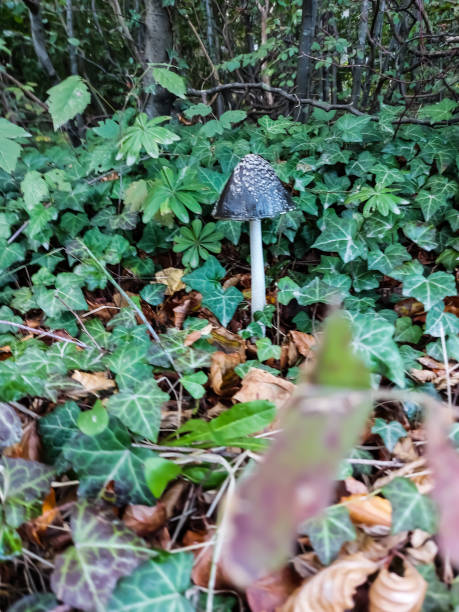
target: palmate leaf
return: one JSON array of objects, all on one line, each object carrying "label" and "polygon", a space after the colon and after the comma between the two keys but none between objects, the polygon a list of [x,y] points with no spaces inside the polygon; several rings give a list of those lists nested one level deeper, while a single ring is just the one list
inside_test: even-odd
[{"label": "palmate leaf", "polygon": [[153,498],[145,482],[143,470],[144,463],[151,455],[151,451],[144,448],[136,448],[131,446],[131,439],[127,431],[116,418],[112,417],[108,427],[98,435],[91,437],[81,433],[72,438],[65,446],[63,452],[65,459],[69,461],[79,478],[80,482],[78,492],[80,496],[92,498],[103,498],[105,493],[105,487],[113,483],[116,499],[116,503],[121,505],[128,502],[151,505]]},{"label": "palmate leaf", "polygon": [[86,85],[80,76],[74,75],[67,78],[47,91],[49,97],[47,100],[49,111],[52,117],[54,130],[56,130],[79,113],[83,112],[90,101],[91,96]]},{"label": "palmate leaf", "polygon": [[69,606],[87,611],[106,612],[109,599],[118,579],[123,576],[128,575],[153,552],[148,550],[145,543],[122,523],[114,519],[112,513],[105,514],[98,509],[91,507],[84,501],[75,508],[71,522],[72,537],[74,545],[56,558],[53,572],[51,576],[51,587],[59,599]]},{"label": "palmate leaf", "polygon": [[343,506],[331,506],[325,510],[324,514],[307,522],[300,530],[301,533],[307,534],[316,553],[322,564],[327,565],[336,557],[343,543],[355,540],[356,536],[356,531],[354,526],[350,519],[348,509]]},{"label": "palmate leaf", "polygon": [[193,558],[192,554],[182,553],[171,554],[161,559],[148,561],[139,566],[131,575],[120,580],[108,604],[108,610],[115,612],[191,612],[196,609],[185,597],[185,591],[189,588]]},{"label": "palmate leaf", "polygon": [[127,129],[119,142],[119,152],[116,159],[120,159],[125,156],[128,165],[134,164],[143,149],[151,157],[156,159],[159,155],[159,145],[165,145],[180,140],[179,136],[170,130],[157,125],[166,121],[170,118],[166,116],[159,116],[149,120],[145,113],[140,113],[135,120],[133,125]]},{"label": "palmate leaf", "polygon": [[133,432],[142,436],[153,442],[157,441],[161,418],[161,407],[163,403],[169,400],[169,395],[161,390],[154,379],[144,381],[130,390],[120,392],[111,396],[108,401],[107,406],[109,412],[120,419],[123,424]]},{"label": "palmate leaf", "polygon": [[21,422],[14,409],[6,403],[0,402],[0,451],[20,441],[22,434],[22,427]]},{"label": "palmate leaf", "polygon": [[345,263],[353,260],[360,256],[364,257],[366,253],[366,247],[361,237],[357,235],[360,225],[358,221],[352,217],[338,217],[336,213],[333,209],[328,209],[323,216],[323,221],[324,227],[321,234],[313,244],[311,248],[317,248],[322,251],[337,252]]},{"label": "palmate leaf", "polygon": [[382,491],[385,497],[391,502],[392,510],[392,525],[391,529],[392,533],[397,533],[408,530],[420,529],[432,534],[436,532],[437,520],[435,505],[433,501],[426,495],[420,493],[416,485],[408,479],[397,477],[388,484],[383,487]]},{"label": "palmate leaf", "polygon": [[42,498],[48,493],[55,470],[50,467],[38,462],[16,458],[2,457],[0,461],[0,488],[4,500],[3,507],[6,523],[12,527],[17,527],[26,521],[40,514]]},{"label": "palmate leaf", "polygon": [[403,280],[403,294],[407,296],[413,297],[422,302],[426,310],[428,311],[445,297],[456,295],[456,289],[453,275],[445,272],[435,272],[426,277],[418,275],[408,276]]}]

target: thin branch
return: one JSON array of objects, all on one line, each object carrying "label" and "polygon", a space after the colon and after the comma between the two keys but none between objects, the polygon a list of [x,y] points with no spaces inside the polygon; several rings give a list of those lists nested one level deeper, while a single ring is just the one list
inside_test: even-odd
[{"label": "thin branch", "polygon": [[2,76],[4,76],[21,90],[24,94],[27,97],[37,104],[46,111],[48,112],[48,108],[47,104],[42,101],[31,92],[27,88],[25,85],[20,82],[14,77],[4,70],[2,70],[0,74]]},{"label": "thin branch", "polygon": [[81,341],[68,338],[60,336],[51,332],[48,332],[44,330],[32,328],[28,326],[5,320],[0,320],[0,325],[5,325],[15,327],[24,331],[34,334],[42,336],[50,337],[54,339],[62,342],[74,344],[82,348],[87,349],[92,348]]},{"label": "thin branch", "polygon": [[[261,89],[275,93],[296,104],[310,105],[327,111],[334,110],[338,110],[347,111],[357,116],[369,116],[372,121],[379,121],[378,115],[368,115],[356,108],[351,104],[331,104],[323,101],[310,98],[299,98],[295,95],[277,87],[268,86],[262,82],[254,83],[233,82],[220,85],[207,89],[197,89],[189,88],[187,93],[192,96],[201,96],[210,95],[221,91],[235,89],[233,90]],[[431,122],[427,120],[419,119],[412,117],[405,117],[392,121],[393,124],[406,123],[410,123],[429,126],[444,126],[459,123],[459,115],[449,120],[444,120],[436,122]]]}]

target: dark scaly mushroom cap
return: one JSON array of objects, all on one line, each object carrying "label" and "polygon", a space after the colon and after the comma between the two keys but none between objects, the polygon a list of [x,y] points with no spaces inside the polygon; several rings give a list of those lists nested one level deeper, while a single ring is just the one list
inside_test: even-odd
[{"label": "dark scaly mushroom cap", "polygon": [[233,171],[213,211],[213,216],[222,219],[244,220],[272,218],[294,209],[294,204],[290,196],[281,183],[270,164],[259,155],[248,154],[240,162]]}]

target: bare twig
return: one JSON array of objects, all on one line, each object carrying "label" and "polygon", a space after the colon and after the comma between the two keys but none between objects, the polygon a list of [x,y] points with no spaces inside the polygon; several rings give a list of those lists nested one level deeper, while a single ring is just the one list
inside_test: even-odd
[{"label": "bare twig", "polygon": [[12,326],[36,335],[50,337],[54,339],[62,342],[74,344],[82,348],[87,349],[91,348],[86,344],[80,341],[60,336],[51,332],[46,331],[41,329],[37,329],[24,325],[5,320],[0,320],[0,325],[5,325]]}]

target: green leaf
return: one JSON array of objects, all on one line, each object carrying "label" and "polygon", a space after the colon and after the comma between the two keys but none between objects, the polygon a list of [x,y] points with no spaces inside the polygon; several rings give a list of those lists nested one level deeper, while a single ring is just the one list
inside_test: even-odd
[{"label": "green leaf", "polygon": [[41,463],[17,458],[1,457],[0,462],[0,491],[2,491],[3,509],[6,522],[12,527],[18,527],[23,523],[39,515],[41,511],[41,500],[49,491],[55,471],[54,469]]},{"label": "green leaf", "polygon": [[106,608],[112,612],[138,612],[142,611],[155,612],[193,612],[196,608],[186,599],[185,594],[191,583],[190,577],[194,559],[192,554],[182,552],[175,554],[171,554],[159,560],[148,561],[141,565],[129,576],[120,580]]},{"label": "green leaf", "polygon": [[403,295],[413,297],[422,302],[427,312],[445,297],[456,295],[456,289],[453,275],[443,272],[435,272],[430,274],[427,278],[419,275],[407,276],[403,281]]},{"label": "green leaf", "polygon": [[28,209],[30,210],[37,204],[43,201],[49,195],[48,186],[40,173],[34,170],[27,172],[21,184],[21,189],[24,196],[24,201]]},{"label": "green leaf", "polygon": [[443,328],[443,334],[454,336],[459,334],[459,319],[455,314],[444,311],[444,306],[443,302],[438,302],[427,312],[426,321],[425,333],[435,337],[441,337]]},{"label": "green leaf", "polygon": [[180,435],[179,440],[168,440],[169,445],[184,445],[209,447],[214,446],[236,446],[248,448],[255,446],[257,441],[246,437],[252,434],[262,431],[274,419],[276,410],[272,402],[261,400],[237,404],[224,412],[210,422],[199,419],[192,419],[183,425],[178,431]]},{"label": "green leaf", "polygon": [[243,294],[234,286],[228,288],[224,291],[219,285],[211,292],[203,292],[203,298],[202,305],[210,309],[213,314],[218,318],[224,327],[226,327],[233,317],[239,305],[243,300]]},{"label": "green leaf", "polygon": [[355,540],[357,534],[354,526],[350,519],[348,509],[343,506],[332,506],[327,508],[322,516],[313,519],[309,521],[301,528],[300,532],[308,535],[312,546],[322,564],[327,565],[331,563],[337,556],[343,543]]},{"label": "green leaf", "polygon": [[153,306],[157,306],[163,302],[165,294],[165,286],[161,284],[149,284],[144,287],[140,292],[140,297],[148,303]]},{"label": "green leaf", "polygon": [[12,407],[5,403],[0,402],[0,451],[19,442],[22,436],[22,425],[20,420],[15,411]]},{"label": "green leaf", "polygon": [[431,120],[432,123],[445,120],[449,120],[453,116],[453,112],[457,106],[457,102],[449,98],[445,98],[437,103],[430,105],[426,105],[420,108],[419,113],[418,113],[420,117],[425,117]]},{"label": "green leaf", "polygon": [[77,422],[78,427],[82,432],[88,436],[95,436],[103,432],[107,426],[109,421],[109,416],[101,401],[97,399],[92,409],[82,412],[78,415]]},{"label": "green leaf", "polygon": [[189,119],[193,119],[194,117],[199,116],[205,117],[212,113],[212,107],[206,104],[202,103],[198,103],[187,108],[184,112],[185,117]]},{"label": "green leaf", "polygon": [[12,123],[4,118],[0,118],[0,166],[6,173],[11,173],[15,170],[18,159],[21,153],[22,146],[15,141],[16,138],[31,137],[31,135],[22,128]]},{"label": "green leaf", "polygon": [[371,270],[377,270],[383,274],[390,276],[392,271],[402,265],[406,261],[410,260],[410,256],[405,247],[400,244],[394,244],[387,247],[384,251],[384,253],[378,249],[371,250],[368,254],[368,268]]},{"label": "green leaf", "polygon": [[219,281],[224,278],[226,272],[224,268],[214,256],[210,256],[202,266],[181,278],[187,287],[203,294],[214,291],[217,286]]},{"label": "green leaf", "polygon": [[69,401],[64,404],[56,408],[50,413],[44,416],[39,420],[38,425],[40,436],[46,451],[46,455],[49,460],[57,465],[62,463],[62,459],[58,459],[60,456],[65,445],[78,431],[77,421],[80,413],[80,409],[74,401]]},{"label": "green leaf", "polygon": [[88,88],[80,76],[74,75],[67,78],[47,91],[48,95],[47,103],[53,122],[54,131],[56,130],[68,121],[84,111],[86,107],[90,102],[91,97]]},{"label": "green leaf", "polygon": [[112,512],[104,513],[98,508],[93,508],[86,503],[81,503],[74,510],[71,521],[73,545],[55,559],[54,570],[51,576],[51,586],[57,597],[70,607],[85,610],[95,610],[102,612],[109,609],[107,603],[118,580],[123,576],[131,574],[135,568],[151,554],[143,540],[138,537],[121,522],[115,519]]},{"label": "green leaf", "polygon": [[140,113],[135,120],[133,125],[127,129],[118,144],[119,148],[117,159],[126,156],[126,161],[129,166],[134,164],[142,150],[145,150],[148,155],[153,158],[157,158],[160,152],[159,145],[165,145],[170,144],[180,139],[180,137],[170,130],[157,125],[169,119],[169,117],[161,116],[149,120],[145,113]]},{"label": "green leaf", "polygon": [[272,359],[276,360],[280,359],[281,351],[281,347],[273,344],[269,338],[264,337],[256,340],[257,353],[259,361],[263,362]]},{"label": "green leaf", "polygon": [[57,598],[51,593],[33,593],[33,594],[24,596],[8,608],[7,612],[48,612],[58,606]]},{"label": "green leaf", "polygon": [[397,421],[387,421],[381,418],[375,418],[373,428],[372,426],[371,432],[380,436],[383,441],[386,448],[391,452],[393,451],[399,439],[407,436],[407,433],[403,426]]},{"label": "green leaf", "polygon": [[401,317],[396,320],[395,325],[395,330],[394,339],[398,342],[417,344],[422,336],[422,330],[418,325],[413,325],[410,317]]},{"label": "green leaf", "polygon": [[416,199],[416,203],[420,206],[425,220],[428,221],[434,216],[436,212],[444,207],[446,203],[446,201],[443,195],[423,189],[418,194]]},{"label": "green leaf", "polygon": [[342,260],[346,263],[366,254],[366,248],[362,240],[357,235],[360,225],[358,221],[352,217],[338,217],[333,209],[328,209],[325,213],[323,219],[324,227],[320,235],[313,244],[311,248],[317,248],[322,251],[332,252],[335,251],[341,256]]},{"label": "green leaf", "polygon": [[24,260],[25,256],[25,248],[21,243],[15,242],[8,244],[6,240],[0,240],[0,272],[4,272],[13,264]]},{"label": "green leaf", "polygon": [[432,563],[427,565],[421,564],[417,564],[416,569],[426,581],[428,583],[428,587],[422,607],[422,612],[451,612],[451,595],[447,585],[438,578],[435,565]]},{"label": "green leaf", "polygon": [[436,530],[437,517],[434,502],[427,496],[419,492],[416,485],[408,479],[398,477],[382,488],[383,495],[391,502],[392,510],[392,523],[391,532],[395,534],[404,531],[418,529],[434,534]]},{"label": "green leaf", "polygon": [[335,126],[344,142],[363,142],[363,136],[362,132],[371,120],[371,117],[367,115],[357,116],[349,114],[344,114],[336,121]]},{"label": "green leaf", "polygon": [[147,379],[131,389],[122,391],[116,394],[111,395],[108,401],[107,406],[109,412],[120,419],[123,424],[134,433],[146,438],[152,442],[156,442],[159,432],[161,417],[161,407],[165,402],[169,400],[169,395],[161,390],[154,379]]},{"label": "green leaf", "polygon": [[186,92],[187,90],[184,78],[172,71],[164,68],[153,68],[152,72],[154,80],[162,87],[182,99],[186,99]]},{"label": "green leaf", "polygon": [[397,346],[392,338],[394,331],[394,326],[384,318],[373,312],[371,313],[350,313],[353,331],[353,346],[357,353],[362,356],[367,365],[376,371],[382,373],[399,386],[404,389],[405,382],[403,363]]},{"label": "green leaf", "polygon": [[0,135],[5,138],[15,139],[18,138],[30,137],[32,135],[26,131],[21,127],[16,125],[4,118],[0,118]]},{"label": "green leaf", "polygon": [[149,488],[155,498],[160,498],[170,481],[174,480],[182,471],[181,467],[171,461],[158,457],[151,457],[146,461],[144,470],[146,481]]},{"label": "green leaf", "polygon": [[66,272],[58,274],[56,278],[56,292],[55,294],[57,298],[61,298],[67,307],[76,311],[85,311],[89,309],[83,293],[80,287],[80,278],[72,273],[64,273]]},{"label": "green leaf", "polygon": [[72,438],[64,447],[64,456],[71,464],[78,476],[80,483],[78,491],[80,496],[90,498],[98,497],[103,498],[105,494],[104,489],[113,482],[117,503],[122,505],[128,502],[142,504],[151,504],[153,500],[144,480],[143,467],[146,460],[151,456],[151,452],[144,448],[138,448],[132,447],[130,437],[128,433],[115,418],[111,418],[109,425],[102,433],[93,437],[81,433]]},{"label": "green leaf", "polygon": [[184,375],[180,378],[180,382],[189,393],[194,399],[199,399],[204,396],[206,391],[204,385],[207,381],[207,376],[203,371],[199,371],[191,374]]},{"label": "green leaf", "polygon": [[435,226],[412,221],[403,225],[403,231],[406,237],[413,241],[421,248],[427,251],[430,251],[438,247],[438,240],[436,234]]}]

